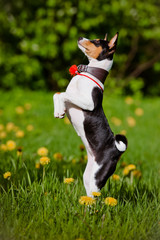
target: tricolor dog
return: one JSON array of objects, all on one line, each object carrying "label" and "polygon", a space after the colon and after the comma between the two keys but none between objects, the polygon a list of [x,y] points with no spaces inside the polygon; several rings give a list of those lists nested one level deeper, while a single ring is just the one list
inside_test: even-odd
[{"label": "tricolor dog", "polygon": [[100,39],[92,40],[80,37],[78,40],[78,46],[87,57],[89,61],[89,65],[79,65],[77,75],[72,78],[65,92],[57,93],[53,96],[54,102],[54,117],[59,118],[63,118],[66,113],[77,133],[81,138],[86,148],[88,159],[87,165],[83,177],[84,185],[88,196],[92,196],[92,192],[98,192],[105,184],[107,180],[114,172],[118,161],[120,157],[125,151],[127,148],[127,140],[125,136],[118,134],[119,135],[114,135],[105,116],[102,106],[104,83],[105,79],[113,64],[113,55],[116,49],[118,33],[108,42],[106,34],[104,41]]}]

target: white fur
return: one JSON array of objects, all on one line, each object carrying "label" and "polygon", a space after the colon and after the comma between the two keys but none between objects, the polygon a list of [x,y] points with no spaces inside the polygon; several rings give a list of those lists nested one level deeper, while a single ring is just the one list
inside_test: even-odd
[{"label": "white fur", "polygon": [[125,144],[121,141],[117,142],[116,140],[115,143],[115,144],[117,148],[120,152],[124,152],[125,151],[127,147],[126,148],[126,144]]},{"label": "white fur", "polygon": [[111,60],[106,59],[99,61],[93,58],[89,61],[91,62],[87,65],[91,67],[97,66],[95,67],[101,68],[107,71],[109,71],[111,68],[113,64],[113,59]]}]

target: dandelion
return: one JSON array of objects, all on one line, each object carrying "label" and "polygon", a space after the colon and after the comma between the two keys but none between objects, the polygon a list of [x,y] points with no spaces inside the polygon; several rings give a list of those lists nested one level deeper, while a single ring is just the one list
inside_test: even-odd
[{"label": "dandelion", "polygon": [[65,184],[70,184],[74,182],[74,178],[65,178],[64,181]]},{"label": "dandelion", "polygon": [[126,176],[132,171],[136,169],[136,166],[133,164],[129,164],[131,165],[126,166],[123,171],[123,175]]},{"label": "dandelion", "polygon": [[22,106],[18,106],[18,108],[17,106],[15,110],[17,114],[20,115],[24,113],[24,108]]},{"label": "dandelion", "polygon": [[76,159],[72,159],[72,164],[76,164],[77,160],[76,162]]},{"label": "dandelion", "polygon": [[9,132],[13,130],[14,130],[15,125],[13,124],[15,123],[10,122],[8,124],[7,122],[6,129],[8,132]]},{"label": "dandelion", "polygon": [[3,175],[4,179],[8,179],[9,180],[11,176],[11,172],[5,172]]},{"label": "dandelion", "polygon": [[133,176],[137,178],[141,178],[142,174],[141,171],[137,170],[133,170],[132,175],[133,173]]},{"label": "dandelion", "polygon": [[6,147],[7,145],[7,150],[11,151],[15,149],[16,148],[16,144],[13,140],[9,140],[8,142],[7,140]]},{"label": "dandelion", "polygon": [[85,146],[82,144],[81,143],[79,147],[81,151],[84,151],[85,150]]},{"label": "dandelion", "polygon": [[0,139],[2,139],[6,138],[7,135],[5,131],[1,131],[3,132],[0,132]]},{"label": "dandelion", "polygon": [[141,108],[136,108],[135,110],[135,114],[138,116],[142,116],[144,114],[144,110]]},{"label": "dandelion", "polygon": [[48,149],[44,147],[42,147],[38,149],[37,154],[40,156],[47,156],[48,154]]},{"label": "dandelion", "polygon": [[23,138],[25,134],[24,135],[24,131],[20,130],[18,130],[15,135],[16,135],[17,138]]},{"label": "dandelion", "polygon": [[40,169],[40,163],[36,163],[35,166],[36,169]]},{"label": "dandelion", "polygon": [[25,102],[24,107],[26,110],[30,110],[32,106],[31,105],[30,103],[26,103]]},{"label": "dandelion", "polygon": [[130,164],[126,167],[131,171],[133,170],[137,168],[136,167],[134,164]]},{"label": "dandelion", "polygon": [[71,124],[69,119],[66,117],[64,119],[64,123],[68,125],[70,125]]},{"label": "dandelion", "polygon": [[61,161],[63,160],[63,157],[61,153],[58,152],[53,154],[53,158],[56,160]]},{"label": "dandelion", "polygon": [[115,117],[112,117],[111,119],[112,123],[116,126],[120,126],[122,123],[122,122],[119,118]]},{"label": "dandelion", "polygon": [[105,198],[105,204],[109,206],[116,206],[118,202],[115,198],[110,197],[106,197],[108,198]]},{"label": "dandelion", "polygon": [[127,120],[127,122],[130,127],[134,127],[136,124],[136,120],[132,117],[128,117]]},{"label": "dandelion", "polygon": [[40,163],[42,166],[47,165],[48,165],[49,161],[50,163],[50,158],[49,158],[45,156],[44,156],[40,158]]},{"label": "dandelion", "polygon": [[134,101],[132,97],[128,96],[125,98],[125,102],[127,105],[131,105]]},{"label": "dandelion", "polygon": [[22,156],[22,147],[18,147],[17,150],[17,155],[18,157]]},{"label": "dandelion", "polygon": [[121,180],[120,179],[120,176],[116,174],[113,174],[112,176],[112,180],[117,181]]},{"label": "dandelion", "polygon": [[92,196],[97,197],[101,196],[101,192],[92,192]]},{"label": "dandelion", "polygon": [[90,205],[88,206],[95,204],[95,202],[96,202],[94,198],[86,196],[81,196],[79,200],[79,203],[82,205]]},{"label": "dandelion", "polygon": [[127,166],[127,163],[123,161],[121,164],[122,169],[123,168]]},{"label": "dandelion", "polygon": [[31,130],[32,132],[34,128],[33,125],[29,124],[31,125],[27,125],[26,129],[28,129],[26,130],[30,132]]},{"label": "dandelion", "polygon": [[0,150],[5,151],[7,151],[7,146],[5,144],[1,144],[0,146]]},{"label": "dandelion", "polygon": [[120,134],[125,135],[127,134],[127,131],[126,130],[122,130],[121,129]]}]

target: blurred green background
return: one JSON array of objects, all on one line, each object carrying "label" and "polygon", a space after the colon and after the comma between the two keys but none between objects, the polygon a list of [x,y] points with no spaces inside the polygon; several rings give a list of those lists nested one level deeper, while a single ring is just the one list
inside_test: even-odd
[{"label": "blurred green background", "polygon": [[105,33],[108,33],[109,40],[118,30],[119,36],[117,52],[114,58],[114,66],[109,76],[108,89],[114,89],[119,91],[123,94],[133,94],[138,93],[148,95],[160,95],[160,0],[141,0],[137,1],[133,0],[111,0],[74,0],[70,1],[66,0],[35,0],[15,0],[0,0],[0,88],[7,90],[19,87],[28,88],[34,90],[40,89],[51,90],[63,90],[69,82],[68,68],[73,64],[87,63],[87,60],[77,47],[77,40],[80,35],[90,39],[99,38],[104,38]]}]

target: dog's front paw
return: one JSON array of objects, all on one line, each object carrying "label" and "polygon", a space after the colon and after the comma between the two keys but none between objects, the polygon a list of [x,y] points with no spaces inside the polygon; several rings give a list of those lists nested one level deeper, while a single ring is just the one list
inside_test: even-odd
[{"label": "dog's front paw", "polygon": [[65,110],[65,106],[62,93],[56,93],[56,95],[55,93],[53,97],[54,103],[54,117],[56,118],[60,118],[60,119],[64,118],[66,109]]}]

